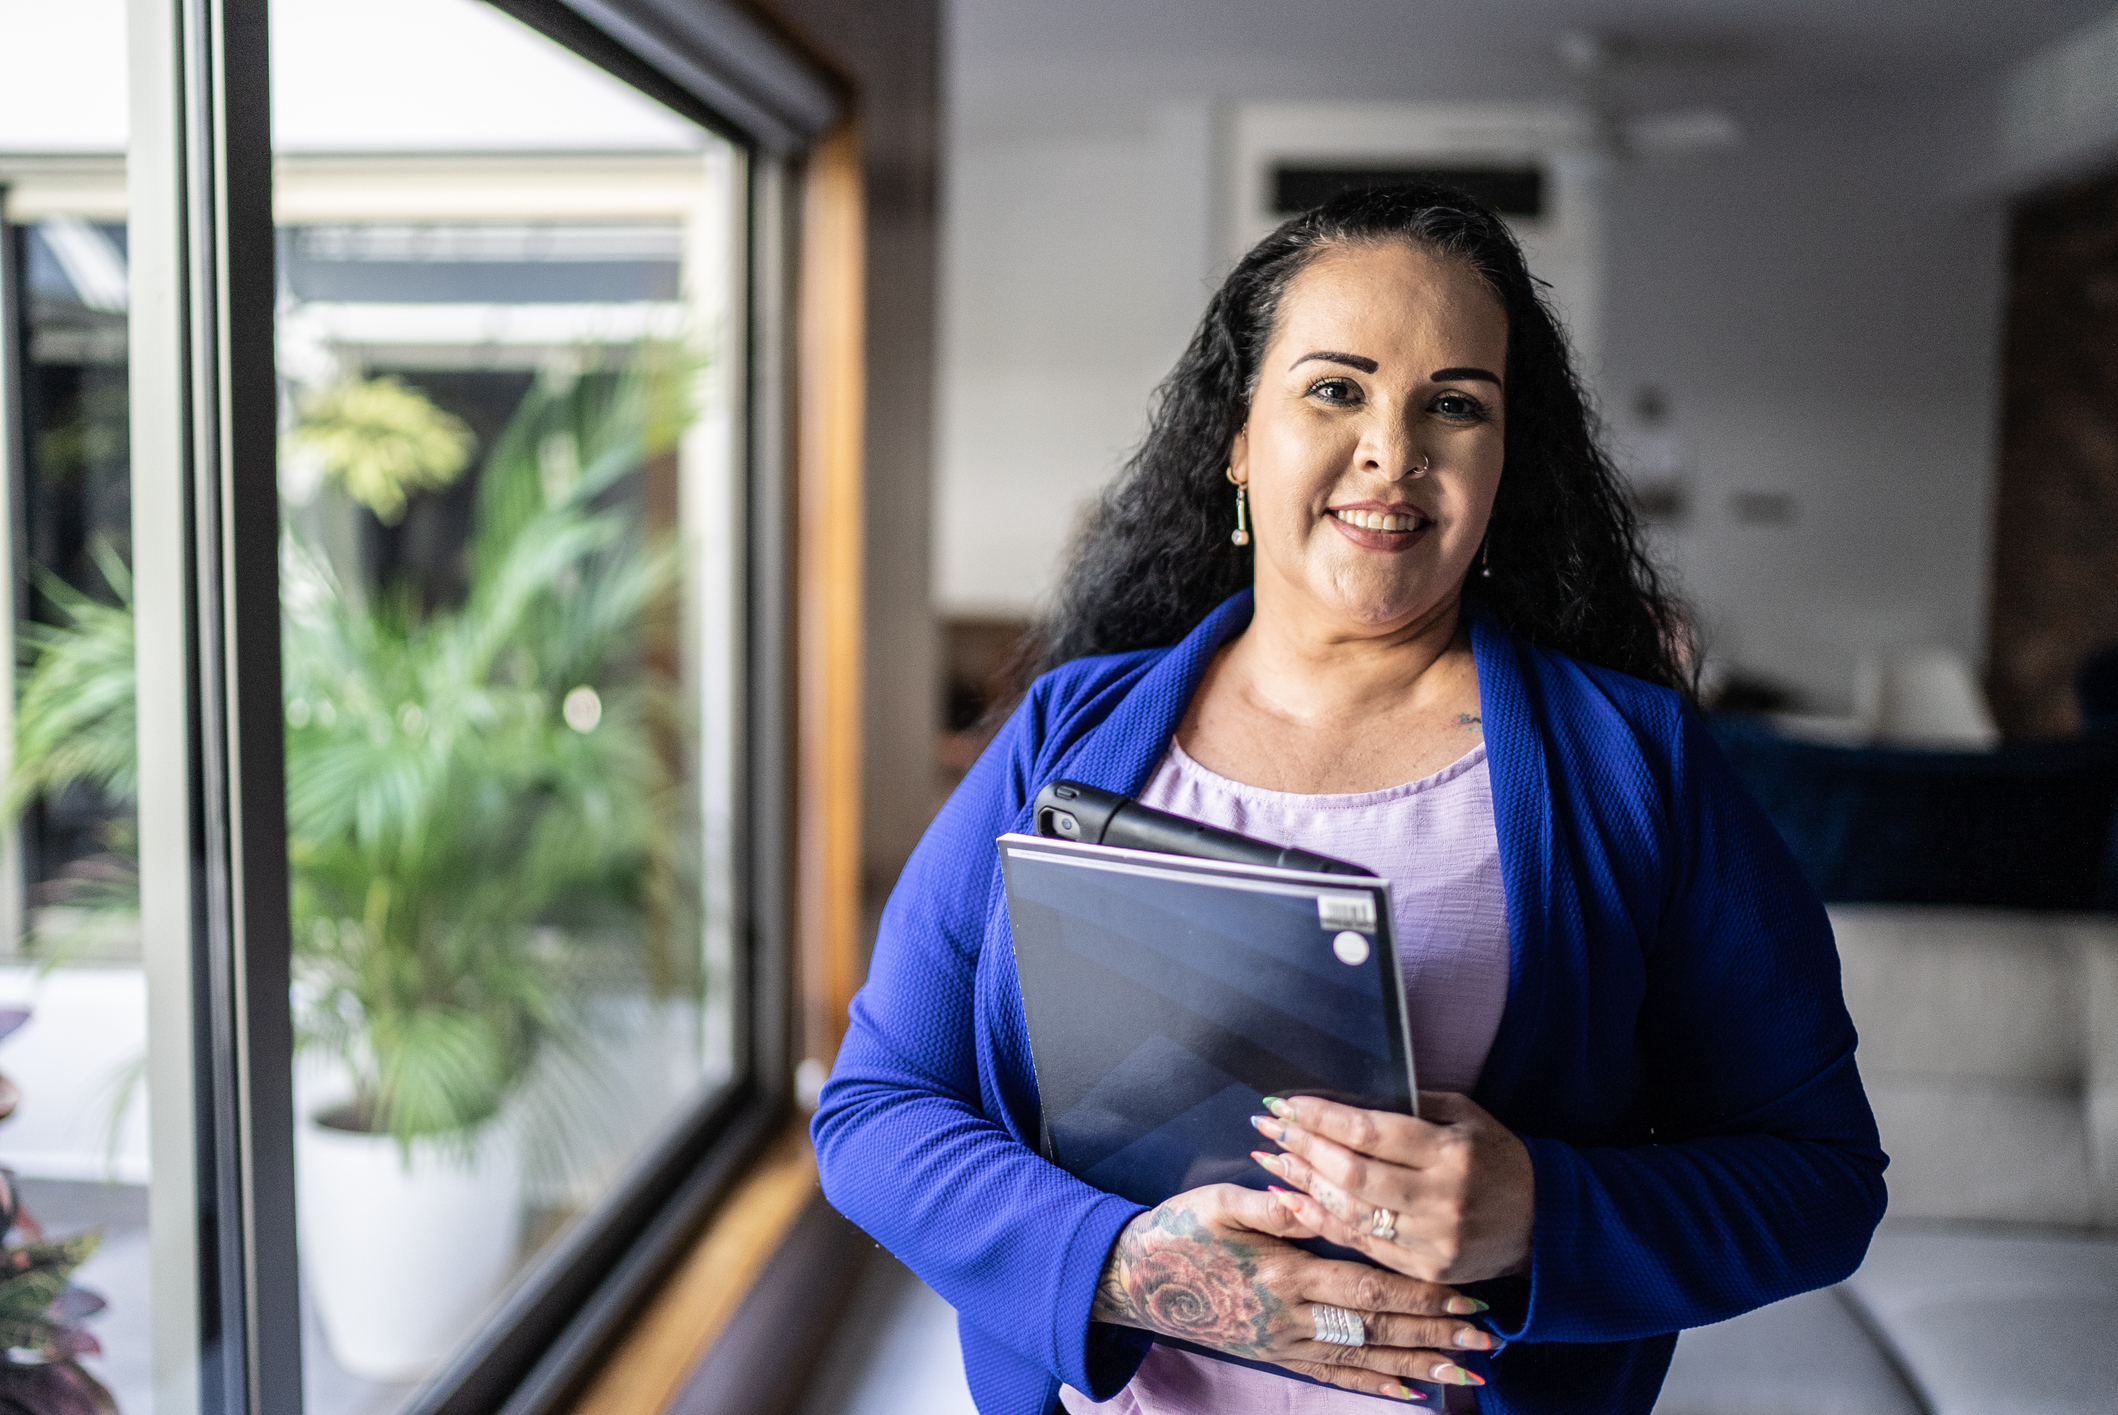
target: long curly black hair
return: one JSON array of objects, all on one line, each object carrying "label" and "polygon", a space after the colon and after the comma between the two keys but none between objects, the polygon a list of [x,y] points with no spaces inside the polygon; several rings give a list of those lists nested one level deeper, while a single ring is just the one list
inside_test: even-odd
[{"label": "long curly black hair", "polygon": [[1469,585],[1502,624],[1534,643],[1689,694],[1682,609],[1644,552],[1640,528],[1599,439],[1597,422],[1572,368],[1569,349],[1512,234],[1498,217],[1462,193],[1428,184],[1350,191],[1286,222],[1254,247],[1225,279],[1177,366],[1158,388],[1149,433],[1080,529],[1053,607],[1037,637],[1036,671],[1086,656],[1173,644],[1253,577],[1253,552],[1231,544],[1232,495],[1223,475],[1235,436],[1244,423],[1281,300],[1293,277],[1325,251],[1394,240],[1468,263],[1503,301],[1508,321],[1504,466],[1485,543],[1489,575]]}]

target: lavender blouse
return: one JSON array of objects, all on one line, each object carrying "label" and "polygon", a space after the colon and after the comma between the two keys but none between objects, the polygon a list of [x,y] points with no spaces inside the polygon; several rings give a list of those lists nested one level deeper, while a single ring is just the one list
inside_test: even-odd
[{"label": "lavender blouse", "polygon": [[[1432,776],[1375,792],[1311,795],[1272,791],[1228,780],[1198,765],[1174,741],[1139,797],[1143,804],[1262,838],[1362,864],[1390,882],[1400,961],[1406,986],[1417,1083],[1422,1090],[1468,1092],[1473,1088],[1499,1025],[1506,998],[1510,951],[1489,771],[1483,744]],[[1289,1380],[1156,1344],[1128,1386],[1109,1402],[1097,1405],[1068,1386],[1060,1402],[1073,1415],[1372,1415],[1380,1408],[1374,1398]],[[1441,1409],[1441,1387],[1421,1384],[1427,1399],[1409,1408]],[[1449,1388],[1449,1409],[1467,1408],[1469,1391]]]}]

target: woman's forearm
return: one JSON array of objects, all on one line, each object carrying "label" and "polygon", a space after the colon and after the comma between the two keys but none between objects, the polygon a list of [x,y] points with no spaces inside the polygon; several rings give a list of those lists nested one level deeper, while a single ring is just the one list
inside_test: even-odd
[{"label": "woman's forearm", "polygon": [[1502,1326],[1512,1340],[1573,1342],[1626,1340],[1722,1321],[1763,1304],[1839,1281],[1857,1267],[1884,1206],[1881,1153],[1863,1147],[1756,1134],[1632,1147],[1578,1148],[1549,1140],[1528,1141],[1538,1169],[1538,1212],[1531,1305]]}]

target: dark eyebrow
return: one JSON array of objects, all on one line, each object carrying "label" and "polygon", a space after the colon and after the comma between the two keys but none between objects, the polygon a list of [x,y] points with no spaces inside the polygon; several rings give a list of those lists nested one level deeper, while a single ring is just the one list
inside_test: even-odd
[{"label": "dark eyebrow", "polygon": [[1501,379],[1492,373],[1481,368],[1467,366],[1446,368],[1431,375],[1431,381],[1438,382],[1469,380],[1481,380],[1489,382],[1498,387],[1502,386]]},{"label": "dark eyebrow", "polygon": [[1377,361],[1354,354],[1324,351],[1310,353],[1295,361],[1291,368],[1312,360],[1318,360],[1339,363],[1352,367],[1362,372],[1372,374],[1379,368]]}]

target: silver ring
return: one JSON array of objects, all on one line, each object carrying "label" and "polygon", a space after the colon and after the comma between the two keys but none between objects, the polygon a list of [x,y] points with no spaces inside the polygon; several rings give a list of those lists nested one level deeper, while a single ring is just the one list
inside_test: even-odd
[{"label": "silver ring", "polygon": [[1366,1344],[1366,1333],[1364,1320],[1358,1313],[1332,1305],[1317,1303],[1310,1306],[1316,1341],[1321,1343],[1360,1348]]},{"label": "silver ring", "polygon": [[1397,1235],[1396,1228],[1398,1217],[1396,1213],[1382,1207],[1376,1207],[1372,1213],[1370,1233],[1374,1237],[1389,1242],[1395,1242]]}]

